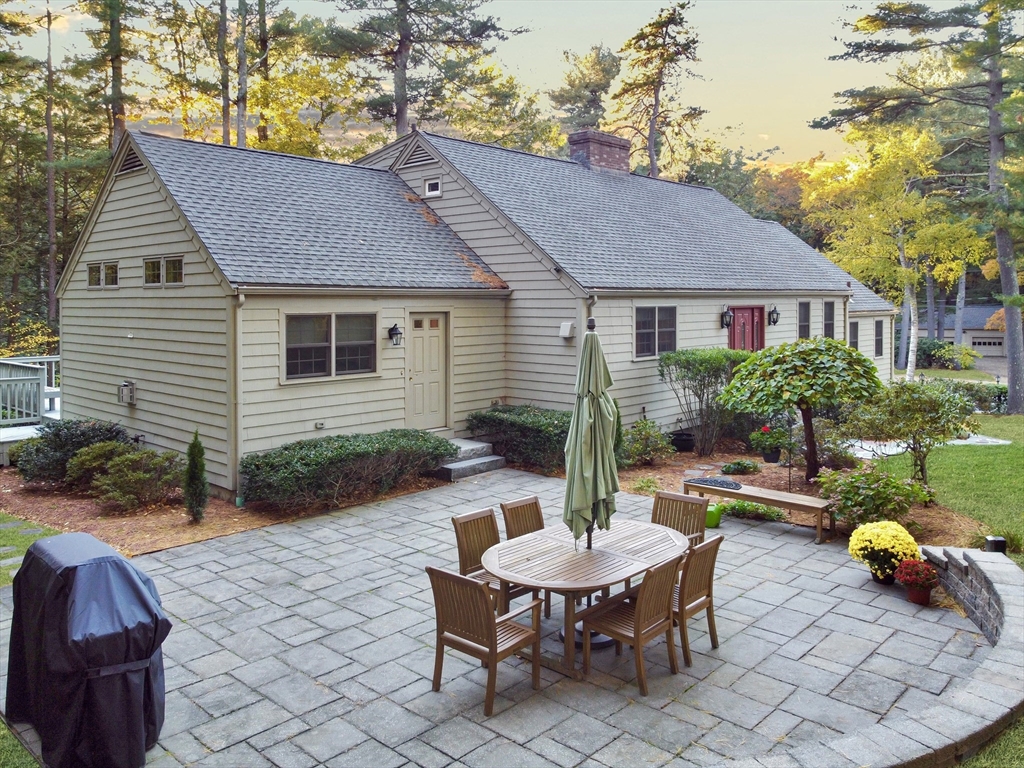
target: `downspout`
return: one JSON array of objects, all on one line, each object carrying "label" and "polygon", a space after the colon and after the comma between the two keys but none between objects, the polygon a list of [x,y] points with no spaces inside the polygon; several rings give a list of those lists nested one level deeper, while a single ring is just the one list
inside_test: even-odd
[{"label": "downspout", "polygon": [[849,346],[849,308],[850,296],[845,296],[843,302],[843,319],[844,341]]},{"label": "downspout", "polygon": [[245,303],[245,297],[244,293],[238,293],[235,305],[233,354],[234,358],[234,371],[232,391],[232,403],[234,418],[233,453],[233,467],[236,496],[235,501],[237,507],[242,507],[244,503],[240,465],[243,436],[242,421],[243,417],[242,388],[243,365],[242,360],[242,309]]},{"label": "downspout", "polygon": [[592,316],[592,307],[596,304],[598,300],[598,296],[594,294],[589,294],[586,300],[586,319],[590,319]]}]

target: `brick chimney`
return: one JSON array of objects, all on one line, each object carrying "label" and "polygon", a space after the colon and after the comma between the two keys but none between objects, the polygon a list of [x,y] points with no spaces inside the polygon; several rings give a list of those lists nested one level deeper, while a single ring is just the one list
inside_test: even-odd
[{"label": "brick chimney", "polygon": [[568,141],[570,148],[570,159],[590,169],[629,173],[630,140],[621,137],[591,129],[585,129],[568,135]]}]

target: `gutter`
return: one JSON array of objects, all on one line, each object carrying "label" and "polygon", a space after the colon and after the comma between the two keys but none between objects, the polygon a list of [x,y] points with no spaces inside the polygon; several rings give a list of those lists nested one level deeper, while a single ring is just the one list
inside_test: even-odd
[{"label": "gutter", "polygon": [[416,296],[474,298],[506,298],[512,294],[512,289],[492,288],[468,289],[434,288],[381,288],[367,287],[363,288],[306,286],[266,286],[239,284],[233,287],[240,297],[244,292],[254,295],[314,295],[374,297],[408,297],[412,291]]}]

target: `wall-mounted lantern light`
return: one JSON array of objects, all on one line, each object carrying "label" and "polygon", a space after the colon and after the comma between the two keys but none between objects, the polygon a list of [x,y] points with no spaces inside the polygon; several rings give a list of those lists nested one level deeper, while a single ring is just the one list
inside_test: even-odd
[{"label": "wall-mounted lantern light", "polygon": [[388,330],[388,334],[393,346],[400,346],[403,333],[396,323]]},{"label": "wall-mounted lantern light", "polygon": [[780,318],[780,314],[776,306],[774,304],[768,314],[768,321],[770,325],[774,326],[778,323]]},{"label": "wall-mounted lantern light", "polygon": [[726,329],[731,327],[734,316],[733,311],[727,307],[723,307],[723,310],[721,314],[721,327]]}]

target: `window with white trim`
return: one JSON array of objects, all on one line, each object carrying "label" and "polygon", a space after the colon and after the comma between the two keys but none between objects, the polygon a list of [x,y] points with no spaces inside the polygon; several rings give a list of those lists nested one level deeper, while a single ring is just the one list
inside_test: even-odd
[{"label": "window with white trim", "polygon": [[438,197],[442,196],[442,183],[440,177],[433,177],[424,179],[423,186],[423,198]]},{"label": "window with white trim", "polygon": [[874,354],[875,358],[883,356],[884,342],[884,320],[876,320],[874,328]]},{"label": "window with white trim", "polygon": [[87,288],[92,289],[117,288],[119,284],[119,271],[117,262],[95,262],[87,265]]},{"label": "window with white trim", "polygon": [[285,317],[285,379],[314,378],[376,372],[376,314],[340,314],[290,315]]},{"label": "window with white trim", "polygon": [[144,260],[144,285],[149,286],[169,285],[174,286],[183,285],[183,258],[179,256]]},{"label": "window with white trim", "polygon": [[851,321],[849,325],[848,339],[848,343],[851,348],[859,350],[859,321]]},{"label": "window with white trim", "polygon": [[798,338],[810,338],[810,302],[798,302]]},{"label": "window with white trim", "polygon": [[823,309],[823,336],[827,338],[835,338],[835,302],[829,301],[825,301]]},{"label": "window with white trim", "polygon": [[635,307],[635,354],[636,358],[645,357],[652,357],[665,352],[670,352],[676,350],[676,306],[668,306],[664,307]]}]

